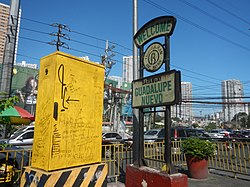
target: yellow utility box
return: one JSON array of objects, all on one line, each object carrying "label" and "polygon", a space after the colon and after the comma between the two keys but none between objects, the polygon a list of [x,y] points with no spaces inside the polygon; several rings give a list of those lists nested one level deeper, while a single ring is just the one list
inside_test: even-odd
[{"label": "yellow utility box", "polygon": [[32,162],[32,168],[36,168],[48,171],[101,162],[102,127],[103,100],[104,78],[104,66],[91,62],[60,52],[55,52],[41,59],[40,66],[36,112],[35,130],[33,147]]}]

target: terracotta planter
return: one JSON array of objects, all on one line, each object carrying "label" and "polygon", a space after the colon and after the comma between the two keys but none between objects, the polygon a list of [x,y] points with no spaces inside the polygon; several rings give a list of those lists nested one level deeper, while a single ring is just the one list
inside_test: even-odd
[{"label": "terracotta planter", "polygon": [[191,178],[200,179],[206,179],[208,176],[208,159],[206,159],[200,160],[196,158],[191,155],[186,155],[186,159],[189,173],[189,175]]}]

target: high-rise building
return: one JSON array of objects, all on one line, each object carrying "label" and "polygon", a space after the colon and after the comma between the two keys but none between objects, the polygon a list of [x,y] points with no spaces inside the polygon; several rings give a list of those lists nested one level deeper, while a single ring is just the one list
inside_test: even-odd
[{"label": "high-rise building", "polygon": [[232,79],[230,80],[226,80],[222,81],[222,99],[223,103],[224,103],[222,107],[223,107],[224,120],[227,121],[231,121],[235,115],[241,112],[248,114],[248,106],[245,104],[241,104],[242,101],[243,103],[243,98],[244,94],[243,90],[243,86],[241,82],[238,80]]},{"label": "high-rise building", "polygon": [[[2,3],[0,3],[0,62],[2,65],[3,61],[4,54],[6,39],[8,38],[7,36],[7,32],[9,20],[10,14],[10,6]],[[14,65],[16,62],[16,58],[18,42],[19,31],[20,25],[21,9],[19,9],[19,14],[17,24],[18,22],[16,37],[15,48]],[[12,19],[16,19],[15,17]]]},{"label": "high-rise building", "polygon": [[[173,105],[171,108],[171,115],[172,117],[176,117],[184,121],[191,121],[193,117],[192,110],[192,104],[191,102],[187,103],[184,102],[179,105]],[[192,84],[189,82],[181,82],[181,86],[182,100],[192,100]]]},{"label": "high-rise building", "polygon": [[124,56],[123,59],[123,74],[122,78],[123,82],[132,82],[133,80],[133,56]]},{"label": "high-rise building", "polygon": [[10,6],[8,5],[6,5],[2,3],[0,3],[0,19],[1,17],[0,22],[0,61],[1,65],[3,63],[3,59],[5,44],[7,32],[8,22]]}]

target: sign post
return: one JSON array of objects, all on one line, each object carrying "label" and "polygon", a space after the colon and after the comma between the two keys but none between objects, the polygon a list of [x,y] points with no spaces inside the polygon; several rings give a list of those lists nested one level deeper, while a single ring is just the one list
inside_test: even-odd
[{"label": "sign post", "polygon": [[[139,108],[141,116],[139,119],[139,131],[135,136],[139,137],[139,151],[144,152],[143,128],[144,124],[144,113],[142,109],[152,107],[164,107],[165,131],[165,151],[164,158],[168,169],[168,173],[174,173],[171,166],[171,116],[170,105],[179,103],[181,96],[180,72],[175,70],[170,70],[170,45],[169,38],[172,34],[176,24],[176,19],[172,16],[163,16],[154,19],[145,24],[134,36],[134,41],[140,52],[140,75],[139,79],[133,81],[133,93],[132,108]],[[158,71],[165,62],[165,72],[151,75],[153,76],[144,77],[144,70],[152,73]],[[143,155],[139,153],[135,163],[146,163]],[[158,42],[150,42],[153,40],[160,37],[164,37],[164,45],[157,41]],[[147,44],[147,50],[143,50]]]}]

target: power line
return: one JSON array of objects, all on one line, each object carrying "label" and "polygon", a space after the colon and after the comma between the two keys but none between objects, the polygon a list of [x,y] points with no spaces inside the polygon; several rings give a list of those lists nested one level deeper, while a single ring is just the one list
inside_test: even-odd
[{"label": "power line", "polygon": [[212,0],[207,0],[207,2],[221,10],[222,10],[232,16],[240,20],[245,23],[249,26],[250,24],[250,22],[246,20],[231,12],[219,5],[214,2],[210,1]]},{"label": "power line", "polygon": [[164,8],[158,4],[153,2],[149,0],[142,0],[149,4],[163,11],[171,14],[176,16],[179,19],[201,30],[218,38],[231,44],[247,51],[250,52],[250,48],[244,46],[229,39],[227,39],[227,38],[216,33],[207,29],[206,28],[199,25],[181,16],[177,14],[172,11],[168,10],[169,9]]},{"label": "power line", "polygon": [[45,32],[36,30],[23,27],[20,27],[20,29],[33,32],[47,35],[50,35],[50,33]]},{"label": "power line", "polygon": [[187,100],[183,100],[180,102],[189,103],[193,103],[208,104],[219,104],[226,105],[230,105],[243,104],[241,105],[248,104],[249,106],[250,102],[215,102],[203,101],[199,101]]},{"label": "power line", "polygon": [[213,77],[199,73],[195,72],[191,70],[186,70],[188,69],[182,68],[181,67],[174,65],[170,65],[172,66],[180,69],[183,70],[196,74],[204,77],[212,79],[221,81],[221,80],[214,77]]},{"label": "power line", "polygon": [[194,9],[211,18],[223,24],[224,25],[225,25],[230,28],[248,37],[250,37],[250,35],[233,26],[220,19],[217,17],[216,17],[209,13],[201,9],[193,4],[188,2],[184,0],[178,0],[181,2]]},{"label": "power line", "polygon": [[55,45],[57,50],[58,52],[59,50],[59,48],[62,47],[67,49],[69,48],[67,43],[63,42],[61,39],[69,40],[68,34],[67,36],[64,32],[63,34],[63,30],[66,31],[70,31],[70,30],[67,25],[57,23],[53,23],[52,25],[53,27],[57,27],[58,29],[59,30],[55,33],[51,33],[50,35],[52,36],[56,36],[57,38],[58,39],[51,41],[53,42],[49,42],[50,45]]},{"label": "power line", "polygon": [[[99,58],[101,58],[101,55],[98,55],[88,52],[73,48],[72,49],[71,47],[67,49],[70,50],[85,54],[87,54],[98,57]],[[49,42],[45,42],[40,40],[29,38],[20,36],[21,39],[24,39],[32,41],[41,43],[45,44],[49,44]],[[191,91],[201,91],[206,89],[210,89],[216,85],[212,85],[212,87],[210,86],[199,86],[198,84],[198,87],[201,87],[205,89],[194,89]],[[201,79],[194,77],[186,75],[183,76],[193,77],[191,78],[195,79],[200,80],[204,82],[210,82],[203,79]],[[114,60],[117,62],[122,64],[122,62],[118,60]],[[196,73],[195,72],[192,71],[192,73]],[[198,73],[197,73],[198,75],[202,75]],[[192,85],[194,85],[193,83]]]},{"label": "power line", "polygon": [[221,96],[223,97],[219,96],[221,97],[203,97],[197,98],[199,97],[195,98],[193,96],[192,100],[218,100],[221,99],[219,100],[228,99],[250,99],[250,96],[246,96],[242,97],[244,96],[240,97],[229,97]]},{"label": "power line", "polygon": [[[213,77],[201,74],[202,73],[197,73],[193,71],[178,67],[178,66],[173,65],[171,66],[176,67],[185,71],[187,71],[195,74],[201,76],[212,79],[216,80],[220,80]],[[73,39],[69,40],[71,41],[82,44],[86,45],[100,49],[105,49],[94,45],[79,41]],[[69,48],[69,50],[71,50],[76,51],[81,53],[85,53],[98,57],[102,56],[91,53],[76,49],[72,48]],[[85,36],[93,38],[102,41],[106,41],[102,39],[92,36],[75,31],[70,31],[84,36]],[[22,28],[25,30],[39,33],[44,34],[48,34],[47,32],[39,31],[32,29]],[[205,80],[183,74],[183,76],[189,77],[195,79],[205,82],[211,82],[206,80]],[[50,26],[52,25],[42,22],[25,18],[27,20],[28,20],[32,21],[36,23],[43,24]],[[46,42],[40,41],[36,39],[27,38],[23,37],[25,39],[30,39],[28,40],[49,44]],[[117,52],[119,51],[113,51],[116,53],[125,56],[129,56],[124,54]],[[118,60],[115,60],[115,61],[120,63],[122,64],[124,63]],[[204,86],[199,86],[204,88],[208,89],[208,88]],[[114,43],[116,42],[111,42]],[[123,45],[118,45],[121,46]],[[194,85],[193,83],[192,85]]]},{"label": "power line", "polygon": [[201,81],[214,84],[216,83],[209,81],[202,79],[193,77],[193,76],[186,75],[182,74],[184,76],[195,79]]},{"label": "power line", "polygon": [[[76,31],[73,30],[70,32],[74,33],[87,37],[98,40],[104,42],[106,42],[106,40],[93,36],[86,34]],[[127,50],[131,51],[133,50],[129,48],[115,42],[110,41],[110,43],[123,48]]]},{"label": "power line", "polygon": [[[80,44],[85,45],[99,49],[105,50],[105,48],[101,47],[91,44],[84,42],[79,41],[71,38],[69,38],[69,42],[70,41]],[[40,31],[32,29],[30,29],[23,27],[19,27],[23,30],[25,30],[33,32],[47,35],[51,35],[51,33]],[[114,51],[115,53],[120,55],[123,56],[128,56],[127,54],[121,53],[117,51]],[[112,42],[113,44],[115,43],[113,42]],[[122,46],[121,44],[120,46]]]},{"label": "power line", "polygon": [[32,22],[44,25],[48,26],[52,26],[52,25],[47,23],[35,20],[23,17],[22,15],[21,17],[22,19]]},{"label": "power line", "polygon": [[40,40],[30,38],[21,36],[19,36],[19,38],[32,41],[45,44],[49,44],[49,42],[45,42]]},{"label": "power line", "polygon": [[83,51],[69,47],[68,50],[70,50],[82,53],[91,55],[97,57],[102,58],[100,57],[102,56],[98,55],[88,52]]},{"label": "power line", "polygon": [[16,53],[16,55],[21,56],[35,60],[41,61],[40,60],[39,58],[32,57],[27,55],[19,54],[21,53]]},{"label": "power line", "polygon": [[[105,41],[107,40],[103,39],[87,34],[83,33],[73,30],[70,31],[70,32],[80,35],[91,38],[97,40],[104,42],[107,42]],[[53,26],[53,25],[43,22],[28,18],[22,17],[21,17],[22,19],[36,23],[49,26]],[[110,43],[120,47],[129,51],[132,51],[132,49],[122,45],[116,42],[110,41]]]}]

